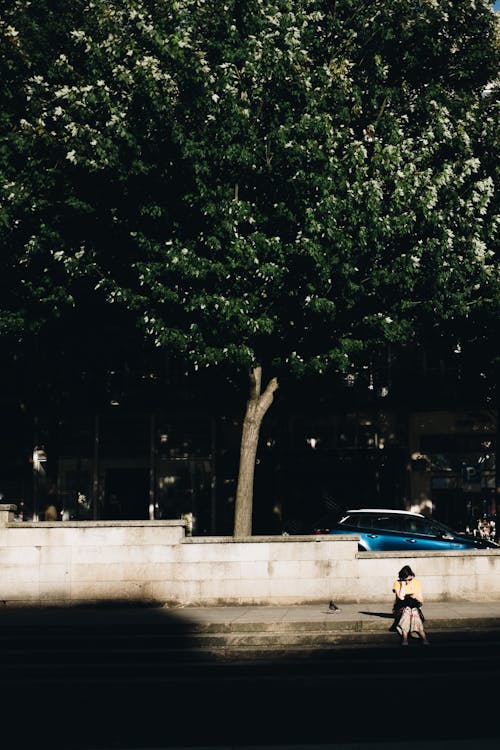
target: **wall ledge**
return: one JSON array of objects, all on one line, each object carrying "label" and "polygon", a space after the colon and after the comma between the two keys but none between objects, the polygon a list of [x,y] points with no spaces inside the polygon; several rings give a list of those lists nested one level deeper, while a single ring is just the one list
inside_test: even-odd
[{"label": "wall ledge", "polygon": [[186,521],[182,519],[176,519],[174,520],[141,520],[115,521],[111,520],[107,521],[43,521],[33,522],[17,521],[11,522],[6,526],[9,528],[41,528],[45,529],[50,528],[107,528],[146,527],[150,528],[167,527],[186,527]]},{"label": "wall ledge", "polygon": [[248,536],[236,538],[231,536],[223,537],[198,537],[194,536],[183,538],[182,544],[209,544],[270,543],[314,542],[317,543],[323,541],[331,542],[340,541],[357,541],[359,537],[351,535],[270,535],[268,536]]}]

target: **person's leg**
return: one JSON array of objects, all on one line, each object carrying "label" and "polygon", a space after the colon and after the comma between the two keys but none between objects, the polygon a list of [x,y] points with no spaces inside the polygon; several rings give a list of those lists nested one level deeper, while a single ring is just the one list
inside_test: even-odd
[{"label": "person's leg", "polygon": [[423,645],[428,645],[429,642],[424,628],[422,616],[420,610],[417,608],[413,608],[411,618],[411,625],[410,630],[418,635],[422,641]]},{"label": "person's leg", "polygon": [[398,632],[401,636],[401,646],[408,646],[408,636],[410,631],[411,621],[411,616],[409,608],[405,608],[402,613],[399,620],[397,627]]}]

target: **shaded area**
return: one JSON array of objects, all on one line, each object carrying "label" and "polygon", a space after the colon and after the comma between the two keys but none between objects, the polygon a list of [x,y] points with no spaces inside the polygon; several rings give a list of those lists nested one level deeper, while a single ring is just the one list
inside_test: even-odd
[{"label": "shaded area", "polygon": [[360,610],[360,614],[389,619],[393,619],[394,615],[392,613],[384,612],[379,612]]},{"label": "shaded area", "polygon": [[[438,714],[449,704],[457,712],[473,718],[485,713],[495,714],[500,654],[497,638],[486,644],[457,642],[455,646],[399,649],[396,641],[390,646],[337,648],[324,646],[309,657],[292,652],[265,658],[215,658],[199,645],[200,622],[189,618],[189,608],[173,609],[111,603],[94,608],[0,609],[0,698],[15,732],[17,748],[60,748],[66,750],[113,750],[139,748],[264,745],[389,741],[408,732],[406,713],[393,710],[403,694],[405,704]],[[413,740],[490,737],[497,727],[475,721],[434,723],[423,721],[411,728]]]}]

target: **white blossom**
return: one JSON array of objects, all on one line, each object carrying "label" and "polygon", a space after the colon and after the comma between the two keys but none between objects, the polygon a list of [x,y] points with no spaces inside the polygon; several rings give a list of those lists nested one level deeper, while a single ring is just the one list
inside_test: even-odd
[{"label": "white blossom", "polygon": [[85,31],[81,30],[74,30],[70,32],[70,36],[78,42],[84,40],[86,37]]}]

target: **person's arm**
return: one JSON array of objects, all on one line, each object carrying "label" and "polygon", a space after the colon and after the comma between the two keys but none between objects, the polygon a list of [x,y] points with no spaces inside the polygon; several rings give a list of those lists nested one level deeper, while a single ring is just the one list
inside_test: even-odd
[{"label": "person's arm", "polygon": [[396,583],[396,587],[395,591],[396,595],[397,598],[402,600],[405,598],[406,590],[406,585],[405,581],[399,581],[397,582]]}]

